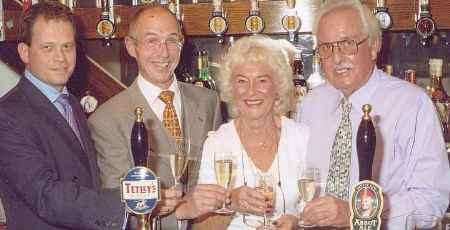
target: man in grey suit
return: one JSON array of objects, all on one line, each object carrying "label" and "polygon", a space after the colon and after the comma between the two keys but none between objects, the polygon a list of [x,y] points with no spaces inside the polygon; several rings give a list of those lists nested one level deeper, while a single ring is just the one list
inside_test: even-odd
[{"label": "man in grey suit", "polygon": [[69,8],[57,2],[45,1],[33,5],[23,16],[19,36],[18,52],[25,65],[25,73],[16,86],[0,99],[0,194],[5,207],[8,229],[17,230],[40,229],[38,230],[90,229],[107,230],[120,229],[124,221],[124,210],[118,191],[100,189],[100,183],[94,145],[90,137],[85,116],[77,99],[67,91],[65,84],[71,76],[76,62],[76,48],[74,20]]},{"label": "man in grey suit", "polygon": [[[149,166],[161,179],[163,189],[163,199],[151,215],[161,217],[163,229],[176,229],[177,220],[193,219],[213,211],[222,205],[225,200],[226,192],[220,185],[196,185],[201,157],[201,148],[208,132],[215,129],[221,124],[222,120],[219,106],[220,102],[216,93],[211,90],[176,81],[174,71],[179,62],[181,50],[184,41],[180,26],[175,16],[166,9],[159,6],[148,6],[139,11],[130,22],[129,33],[125,39],[125,43],[128,53],[137,60],[139,73],[136,79],[129,88],[115,96],[99,107],[89,120],[89,124],[99,156],[98,161],[103,188],[115,188],[119,186],[120,180],[134,164],[130,144],[130,136],[133,124],[135,120],[134,109],[139,106],[144,108],[144,121],[149,132]],[[174,182],[169,161],[169,154],[175,153],[175,138],[164,125],[163,115],[167,105],[161,99],[159,94],[164,91],[170,91],[173,96],[173,105],[184,139],[190,143],[190,162],[187,169],[187,194],[180,200],[173,186]]]}]

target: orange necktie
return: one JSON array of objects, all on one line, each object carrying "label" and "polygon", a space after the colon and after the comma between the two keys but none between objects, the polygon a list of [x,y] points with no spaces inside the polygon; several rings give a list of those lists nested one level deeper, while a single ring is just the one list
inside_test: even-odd
[{"label": "orange necktie", "polygon": [[181,130],[176,112],[173,104],[173,100],[174,92],[166,90],[167,91],[162,91],[159,96],[160,99],[166,104],[165,108],[163,112],[163,124],[171,136],[177,138],[181,138],[182,136]]}]

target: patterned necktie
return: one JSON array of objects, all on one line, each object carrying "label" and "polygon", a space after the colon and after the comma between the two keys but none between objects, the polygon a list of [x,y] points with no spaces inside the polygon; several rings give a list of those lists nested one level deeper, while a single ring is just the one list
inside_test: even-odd
[{"label": "patterned necktie", "polygon": [[177,138],[181,138],[182,136],[181,130],[175,108],[173,104],[173,100],[174,92],[166,90],[167,91],[162,91],[159,96],[160,99],[166,104],[165,108],[163,112],[163,124],[171,136]]},{"label": "patterned necktie", "polygon": [[78,125],[71,106],[69,100],[69,95],[65,94],[61,94],[57,99],[56,101],[63,109],[62,114],[75,134],[77,137],[82,146],[83,146],[83,144],[78,127]]},{"label": "patterned necktie", "polygon": [[332,194],[341,199],[346,200],[348,199],[349,187],[349,177],[351,160],[352,144],[352,130],[350,118],[351,104],[344,99],[341,104],[342,112],[341,120],[338,128],[332,148],[331,152],[329,169],[328,174],[326,188],[326,192]]}]

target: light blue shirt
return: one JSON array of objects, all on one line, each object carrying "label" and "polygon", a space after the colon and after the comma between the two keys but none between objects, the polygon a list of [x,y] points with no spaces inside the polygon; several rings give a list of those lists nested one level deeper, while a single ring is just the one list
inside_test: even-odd
[{"label": "light blue shirt", "polygon": [[[375,156],[373,166],[373,180],[380,184],[384,193],[384,200],[383,223],[391,229],[404,229],[404,222],[408,214],[414,211],[441,216],[445,213],[449,202],[450,186],[450,175],[449,162],[444,143],[440,122],[434,106],[427,94],[419,87],[397,78],[388,76],[378,69],[374,69],[369,81],[348,98],[352,105],[350,117],[352,124],[352,153],[350,177],[351,187],[359,180],[359,172],[356,148],[356,133],[363,114],[361,109],[363,104],[372,104],[371,116],[376,130],[377,139]],[[341,115],[339,103],[344,95],[327,82],[313,90],[310,95],[305,97],[299,107],[296,120],[304,122],[310,126],[311,134],[306,157],[308,163],[320,168],[322,179],[325,183],[329,168],[331,150]]]},{"label": "light blue shirt", "polygon": [[53,87],[46,83],[45,83],[36,77],[30,72],[27,70],[25,70],[24,75],[28,80],[44,94],[47,98],[57,109],[64,117],[64,109],[61,104],[56,102],[57,98],[62,94],[70,95],[69,94],[66,86],[63,88],[62,92],[59,91]]}]

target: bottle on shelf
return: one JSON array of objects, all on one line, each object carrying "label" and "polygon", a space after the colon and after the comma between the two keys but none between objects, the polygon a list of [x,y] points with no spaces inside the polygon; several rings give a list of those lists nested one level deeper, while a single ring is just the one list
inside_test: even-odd
[{"label": "bottle on shelf", "polygon": [[293,119],[297,118],[296,117],[296,112],[300,102],[302,98],[306,95],[308,91],[308,87],[306,79],[305,79],[303,70],[304,68],[301,51],[297,50],[294,55],[294,57],[292,63],[293,82],[294,88],[295,106],[294,106],[292,111],[290,111],[288,116]]},{"label": "bottle on shelf", "polygon": [[432,100],[436,102],[446,102],[448,98],[448,95],[445,90],[442,84],[442,73],[443,59],[431,58],[429,60],[429,72],[430,76],[431,96]]},{"label": "bottle on shelf", "polygon": [[312,74],[308,77],[307,81],[308,85],[308,89],[310,89],[310,90],[326,82],[323,76],[320,71],[320,61],[318,56],[316,55],[313,56],[312,70]]},{"label": "bottle on shelf", "polygon": [[393,76],[393,66],[389,64],[387,64],[386,66],[385,64],[385,67],[384,71],[387,75],[392,76]]},{"label": "bottle on shelf", "polygon": [[198,53],[197,62],[198,74],[197,78],[195,82],[195,85],[203,87],[214,90],[216,90],[216,88],[215,83],[210,74],[209,65],[209,57],[207,51],[203,50]]},{"label": "bottle on shelf", "polygon": [[304,76],[304,74],[303,70],[304,66],[302,58],[302,55],[300,51],[299,51],[295,53],[294,58],[292,65],[293,73],[293,81],[295,89],[295,97],[298,102],[302,97],[306,95],[308,91],[307,82]]},{"label": "bottle on shelf", "polygon": [[409,82],[413,84],[417,84],[416,71],[412,69],[408,69],[404,71],[404,80]]},{"label": "bottle on shelf", "polygon": [[431,79],[430,80],[430,92],[431,98],[435,105],[442,125],[443,133],[444,138],[446,142],[450,142],[449,127],[449,114],[450,104],[448,99],[448,95],[443,86],[442,81],[442,71],[443,59],[434,58],[430,58],[429,63],[429,71]]}]

